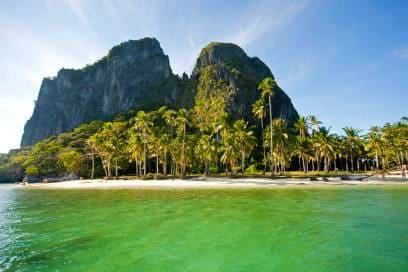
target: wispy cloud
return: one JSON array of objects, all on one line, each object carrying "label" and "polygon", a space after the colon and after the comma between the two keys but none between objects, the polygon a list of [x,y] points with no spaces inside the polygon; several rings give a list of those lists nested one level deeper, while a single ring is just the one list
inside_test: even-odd
[{"label": "wispy cloud", "polygon": [[316,61],[308,60],[310,59],[301,59],[296,62],[288,67],[288,69],[284,74],[279,77],[279,84],[283,84],[285,87],[290,89],[291,86],[301,81],[306,77],[310,75],[317,67]]},{"label": "wispy cloud", "polygon": [[70,10],[74,13],[76,17],[84,23],[87,23],[88,19],[88,17],[86,13],[85,7],[84,5],[85,1],[77,0],[64,0],[63,2],[67,5]]},{"label": "wispy cloud", "polygon": [[268,33],[276,34],[281,31],[303,11],[308,6],[309,2],[308,0],[301,0],[292,2],[284,1],[275,1],[255,2],[254,6],[245,14],[244,14],[232,35],[229,37],[230,41],[234,42],[244,47],[249,45]]},{"label": "wispy cloud", "polygon": [[393,51],[393,55],[397,57],[403,59],[407,59],[408,61],[408,46],[404,47],[402,47],[397,49]]}]

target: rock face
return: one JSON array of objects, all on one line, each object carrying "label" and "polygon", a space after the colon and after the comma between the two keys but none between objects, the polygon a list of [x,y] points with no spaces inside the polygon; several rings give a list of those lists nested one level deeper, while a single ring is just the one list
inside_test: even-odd
[{"label": "rock face", "polygon": [[[251,119],[251,105],[259,96],[257,86],[264,77],[273,75],[268,67],[259,59],[248,57],[242,49],[234,44],[212,43],[203,49],[198,59],[191,78],[184,75],[182,79],[172,73],[168,57],[163,52],[158,41],[153,38],[146,38],[136,41],[132,40],[121,44],[112,48],[107,56],[95,63],[79,70],[69,69],[61,69],[55,78],[45,78],[42,83],[39,94],[32,117],[26,123],[21,143],[22,146],[31,145],[47,137],[71,130],[83,123],[89,122],[93,120],[108,120],[121,113],[130,110],[152,110],[164,105],[172,108],[191,107],[194,100],[196,83],[200,78],[203,70],[209,67],[215,71],[216,78],[227,82],[232,88],[231,98],[227,106],[232,118],[246,118]],[[273,103],[275,116],[280,116],[286,119],[291,123],[299,116],[288,97],[281,89],[277,88]]]},{"label": "rock face", "polygon": [[[247,121],[253,119],[252,110],[252,105],[260,96],[260,92],[257,88],[260,82],[266,77],[270,77],[274,78],[269,68],[257,57],[248,57],[244,51],[237,45],[228,43],[214,43],[209,44],[202,50],[194,68],[192,76],[199,81],[203,73],[210,71],[213,80],[217,81],[220,80],[230,87],[230,95],[227,105],[227,109],[232,119],[245,118]],[[275,94],[273,98],[273,116],[285,119],[290,126],[297,120],[299,116],[290,99],[278,85],[275,89]]]},{"label": "rock face", "polygon": [[42,83],[34,111],[32,116],[25,125],[24,132],[21,143],[22,146],[30,145],[50,136],[71,130],[79,125],[96,119],[107,120],[122,112],[132,109],[153,109],[159,106],[177,106],[177,102],[183,88],[182,80],[173,74],[170,67],[168,57],[164,53],[156,39],[147,38],[136,41],[128,41],[112,48],[107,56],[94,64],[80,70],[66,69],[60,70],[55,78],[45,78]]}]

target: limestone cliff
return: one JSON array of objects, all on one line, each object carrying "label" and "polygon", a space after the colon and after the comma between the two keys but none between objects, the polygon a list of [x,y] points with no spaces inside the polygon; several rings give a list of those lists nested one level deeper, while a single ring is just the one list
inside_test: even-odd
[{"label": "limestone cliff", "polygon": [[109,119],[122,112],[132,109],[153,109],[161,105],[175,106],[182,89],[182,80],[173,74],[170,67],[168,57],[164,53],[157,40],[149,38],[126,42],[112,48],[107,56],[99,61],[80,70],[66,69],[61,69],[55,78],[45,78],[42,83],[33,114],[26,124],[24,130],[24,134],[21,142],[22,146],[30,145],[52,135],[71,130],[81,124],[96,119],[104,120]]},{"label": "limestone cliff", "polygon": [[[31,145],[47,137],[71,130],[83,123],[89,122],[93,120],[109,120],[120,113],[132,110],[149,110],[164,106],[175,108],[192,106],[194,101],[196,81],[200,79],[201,72],[204,67],[211,67],[216,73],[216,77],[229,83],[233,90],[230,101],[227,106],[232,118],[251,118],[251,105],[259,95],[257,88],[258,83],[266,76],[272,76],[271,71],[260,59],[248,57],[240,47],[232,44],[212,43],[203,49],[190,78],[185,75],[181,78],[173,74],[169,62],[168,56],[164,54],[159,42],[153,38],[145,38],[140,40],[132,40],[121,44],[112,48],[107,56],[95,63],[79,70],[69,69],[61,69],[55,78],[45,78],[42,83],[32,117],[26,123],[21,143],[22,146]],[[298,115],[287,95],[278,87],[273,102],[275,116],[280,116],[292,122],[296,119]]]},{"label": "limestone cliff", "polygon": [[[244,118],[248,120],[252,119],[252,104],[260,97],[260,92],[257,88],[260,82],[266,77],[274,77],[268,67],[257,57],[249,57],[239,46],[229,43],[219,43],[213,42],[203,48],[194,68],[192,77],[199,81],[204,71],[210,71],[214,81],[222,81],[229,87],[231,93],[227,104],[228,112],[233,119]],[[275,89],[275,94],[273,98],[273,116],[282,118],[287,120],[290,126],[299,116],[290,99],[278,85]]]}]

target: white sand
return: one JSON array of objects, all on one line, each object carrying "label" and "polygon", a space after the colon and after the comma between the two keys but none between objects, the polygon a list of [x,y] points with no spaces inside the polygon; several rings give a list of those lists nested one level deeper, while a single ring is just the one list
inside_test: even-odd
[{"label": "white sand", "polygon": [[338,178],[331,178],[327,181],[320,180],[318,181],[310,181],[310,179],[279,179],[257,178],[207,178],[183,179],[141,180],[104,180],[100,179],[88,180],[77,180],[49,183],[36,183],[25,185],[18,185],[19,188],[59,189],[99,189],[122,188],[149,189],[160,189],[183,188],[193,189],[214,188],[275,188],[300,187],[310,187],[352,185],[398,185],[408,185],[408,179],[404,182],[400,179],[392,179],[384,181],[378,177],[373,177],[368,180],[362,181],[343,181]]}]

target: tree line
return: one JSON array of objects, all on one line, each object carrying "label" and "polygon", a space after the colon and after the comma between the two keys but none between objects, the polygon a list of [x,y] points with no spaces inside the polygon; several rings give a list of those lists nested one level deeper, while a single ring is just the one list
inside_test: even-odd
[{"label": "tree line", "polygon": [[312,171],[361,171],[387,169],[408,162],[408,120],[405,116],[399,122],[386,124],[382,127],[373,127],[364,135],[361,130],[350,127],[343,128],[344,135],[334,134],[314,116],[300,117],[294,125],[288,125],[286,121],[278,116],[273,116],[272,104],[276,83],[273,78],[267,77],[259,85],[259,98],[252,106],[253,120],[232,120],[226,109],[226,102],[230,94],[227,84],[208,79],[199,83],[194,107],[189,110],[183,108],[175,110],[164,107],[149,112],[139,111],[130,118],[120,117],[113,121],[106,122],[96,121],[82,125],[73,131],[49,138],[9,156],[7,163],[1,166],[0,172],[12,169],[36,176],[55,176],[71,173],[92,178],[103,175],[107,177],[132,174],[138,176],[156,175],[184,177],[189,174],[202,174],[207,176],[211,174],[224,173],[233,175],[258,172],[265,174],[276,175],[291,170],[307,172]]}]

